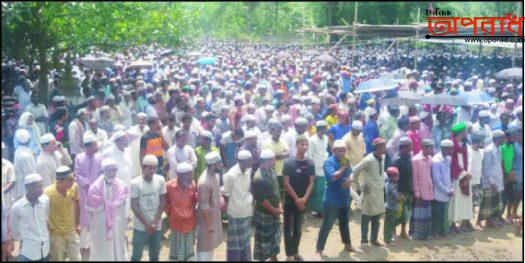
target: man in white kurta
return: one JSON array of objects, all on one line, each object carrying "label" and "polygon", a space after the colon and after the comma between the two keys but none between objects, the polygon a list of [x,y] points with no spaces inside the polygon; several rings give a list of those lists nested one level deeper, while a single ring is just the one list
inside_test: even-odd
[{"label": "man in white kurta", "polygon": [[[12,163],[6,159],[2,158],[2,168],[1,172],[2,176],[1,182],[2,188],[2,199],[4,203],[7,212],[8,211],[9,211],[11,207],[14,202],[13,197],[12,198],[13,191],[12,191],[16,177],[15,176],[14,167]],[[5,145],[2,141],[2,149],[4,150],[5,149]]]},{"label": "man in white kurta", "polygon": [[[104,150],[102,154],[102,158],[111,158],[115,160],[119,166],[116,177],[124,182],[125,186],[129,187],[132,179],[132,172],[131,155],[128,138],[127,134],[123,131],[116,131],[112,137],[113,144]],[[129,216],[130,208],[131,210],[129,195],[126,205],[126,216]]]},{"label": "man in white kurta", "polygon": [[129,194],[129,189],[122,180],[116,178],[117,172],[117,162],[111,158],[107,158],[102,161],[103,172],[103,176],[98,177],[90,187],[87,198],[87,208],[89,212],[90,224],[90,230],[92,237],[91,241],[90,261],[124,261],[128,260],[127,255],[126,232],[129,218],[126,215],[125,204]]},{"label": "man in white kurta", "polygon": [[191,146],[187,144],[188,140],[188,133],[183,130],[178,130],[175,135],[175,145],[169,148],[167,153],[169,165],[169,171],[168,173],[169,179],[175,179],[177,175],[176,174],[176,170],[177,164],[182,162],[186,162],[190,163],[194,170],[197,166],[197,158],[194,150]]},{"label": "man in white kurta", "polygon": [[[472,195],[472,186],[471,179],[467,180],[468,186],[468,195],[464,194],[460,186],[460,183],[465,177],[472,178],[472,176],[468,170],[468,158],[468,154],[466,146],[463,141],[467,134],[466,131],[466,125],[461,125],[461,123],[454,126],[452,130],[454,134],[453,135],[452,140],[454,143],[454,150],[452,158],[451,169],[452,182],[455,194],[451,199],[449,205],[449,222],[451,223],[453,231],[458,232],[455,223],[457,222],[461,222],[461,226],[468,231],[476,230],[469,220],[473,220]],[[453,155],[457,156],[457,160],[456,162]],[[459,168],[454,168],[456,164],[459,165]],[[453,174],[457,173],[456,179]]]},{"label": "man in white kurta", "polygon": [[24,179],[26,175],[36,173],[35,157],[32,150],[28,147],[31,136],[27,130],[23,129],[18,129],[15,133],[15,140],[17,140],[19,144],[18,148],[15,149],[14,158],[14,169],[16,178],[14,184],[12,191],[13,200],[15,201],[25,195]]},{"label": "man in white kurta", "polygon": [[44,188],[54,183],[56,180],[55,174],[58,167],[63,165],[65,166],[69,166],[73,163],[69,154],[65,148],[60,144],[58,144],[55,138],[50,132],[40,137],[40,139],[43,149],[40,153],[37,159],[36,166],[37,173],[39,173],[42,177],[42,183]]},{"label": "man in white kurta", "polygon": [[132,166],[131,170],[132,174],[132,179],[138,176],[142,176],[142,172],[140,156],[140,138],[150,129],[146,124],[146,114],[141,112],[137,114],[137,118],[138,124],[133,126],[128,130],[129,140],[129,146],[131,154],[131,160]]}]

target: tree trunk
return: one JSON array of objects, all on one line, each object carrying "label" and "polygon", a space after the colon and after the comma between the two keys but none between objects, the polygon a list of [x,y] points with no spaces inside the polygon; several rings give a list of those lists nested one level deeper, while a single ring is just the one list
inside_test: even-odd
[{"label": "tree trunk", "polygon": [[47,59],[46,55],[47,55],[45,50],[40,50],[39,48],[38,53],[38,58],[40,66],[40,70],[38,78],[40,96],[40,100],[44,105],[48,105],[49,98],[48,97],[48,68]]},{"label": "tree trunk", "polygon": [[[337,18],[336,17],[337,6],[337,2],[327,2],[327,9],[328,7],[327,18],[328,26],[332,26],[336,25]],[[330,42],[334,42],[338,41],[339,37],[337,35],[331,34],[330,35]]]}]

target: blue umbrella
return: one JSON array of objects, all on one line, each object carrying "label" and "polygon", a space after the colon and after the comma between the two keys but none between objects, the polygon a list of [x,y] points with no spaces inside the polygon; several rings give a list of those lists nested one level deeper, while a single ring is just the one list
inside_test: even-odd
[{"label": "blue umbrella", "polygon": [[374,79],[366,81],[360,83],[358,87],[354,92],[356,93],[371,92],[387,90],[395,89],[402,81],[403,80],[393,79],[381,78],[379,79]]},{"label": "blue umbrella", "polygon": [[203,65],[211,65],[215,63],[216,62],[216,58],[214,57],[202,57],[197,60],[197,63]]},{"label": "blue umbrella", "polygon": [[485,92],[478,90],[472,90],[474,91],[469,91],[459,94],[460,97],[464,98],[468,105],[474,105],[490,103],[494,102],[495,100],[494,98]]}]

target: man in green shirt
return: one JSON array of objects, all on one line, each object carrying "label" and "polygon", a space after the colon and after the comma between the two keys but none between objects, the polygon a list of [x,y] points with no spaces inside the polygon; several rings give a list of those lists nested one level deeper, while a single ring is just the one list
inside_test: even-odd
[{"label": "man in green shirt", "polygon": [[380,137],[385,139],[387,142],[393,137],[394,133],[397,129],[397,118],[399,115],[399,107],[396,105],[389,105],[388,108],[389,116],[386,121],[382,124],[380,131]]},{"label": "man in green shirt", "polygon": [[210,152],[213,151],[219,151],[219,149],[213,145],[212,146],[213,137],[212,133],[209,131],[204,130],[206,131],[201,132],[200,136],[199,137],[199,144],[200,145],[195,148],[195,153],[197,157],[197,165],[194,171],[193,177],[196,182],[197,182],[200,176],[206,169],[205,155]]},{"label": "man in green shirt", "polygon": [[504,180],[503,205],[503,209],[501,212],[501,217],[503,217],[503,213],[506,207],[507,209],[507,220],[511,221],[510,215],[510,211],[513,204],[515,200],[515,195],[513,194],[515,185],[515,175],[513,169],[513,162],[515,153],[514,142],[514,136],[510,131],[506,131],[506,142],[499,146],[501,155],[504,175]]},{"label": "man in green shirt", "polygon": [[255,260],[265,261],[269,258],[273,261],[277,261],[277,256],[280,252],[280,248],[281,232],[280,228],[279,217],[283,210],[280,205],[280,200],[279,187],[273,166],[275,162],[275,155],[273,151],[269,150],[263,150],[260,155],[261,163],[258,170],[253,177],[252,186],[253,195],[255,199],[255,209],[253,218],[255,230],[254,257]]}]

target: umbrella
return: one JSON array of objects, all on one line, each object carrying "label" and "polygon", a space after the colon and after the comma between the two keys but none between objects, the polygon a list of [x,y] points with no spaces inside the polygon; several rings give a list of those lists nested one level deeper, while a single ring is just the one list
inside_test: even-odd
[{"label": "umbrella", "polygon": [[508,68],[500,71],[495,74],[494,76],[496,79],[511,80],[522,80],[523,78],[523,72],[522,74],[523,69],[519,67],[514,67],[512,68]]},{"label": "umbrella", "polygon": [[443,94],[433,95],[424,96],[421,102],[422,104],[437,105],[446,105],[459,106],[463,106],[468,105],[466,99],[463,97],[458,95],[456,96],[448,94],[442,93]]},{"label": "umbrella", "polygon": [[161,57],[173,55],[175,52],[176,51],[170,50],[166,50],[168,51],[161,52],[159,56]]},{"label": "umbrella", "polygon": [[139,60],[132,63],[132,64],[128,66],[128,68],[145,69],[152,69],[153,67],[153,63],[149,61],[143,60]]},{"label": "umbrella", "polygon": [[305,50],[304,53],[304,55],[313,56],[320,55],[320,52],[319,52],[315,50]]},{"label": "umbrella", "polygon": [[423,96],[415,92],[411,91],[397,91],[397,96],[393,97],[385,98],[381,101],[381,104],[386,105],[412,105],[420,103],[423,98]]},{"label": "umbrella", "polygon": [[337,64],[337,60],[331,56],[327,54],[322,54],[315,58],[315,60],[328,63]]},{"label": "umbrella", "polygon": [[110,67],[114,64],[114,60],[110,58],[106,57],[100,57],[96,58],[92,57],[87,57],[89,58],[83,58],[82,61],[86,67],[90,68],[94,70],[103,70],[106,68]]},{"label": "umbrella", "polygon": [[458,95],[465,99],[465,100],[468,104],[469,105],[475,105],[480,104],[491,103],[495,101],[495,99],[491,96],[485,92],[477,90],[472,90],[474,91],[469,91],[462,93]]},{"label": "umbrella", "polygon": [[194,51],[190,52],[187,54],[188,56],[199,57],[203,56],[205,54],[200,53],[202,52],[197,51]]},{"label": "umbrella", "polygon": [[214,57],[202,57],[197,60],[197,63],[203,65],[210,65],[215,64],[216,60],[216,58]]},{"label": "umbrella", "polygon": [[354,91],[355,93],[370,92],[389,90],[397,88],[399,84],[399,82],[393,79],[373,79],[365,81],[364,81],[359,84],[358,88]]},{"label": "umbrella", "polygon": [[282,51],[278,53],[277,56],[277,57],[281,59],[285,59],[291,57],[291,54],[288,52]]}]

